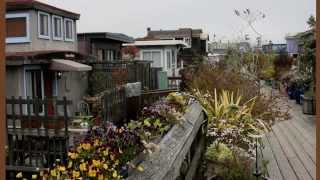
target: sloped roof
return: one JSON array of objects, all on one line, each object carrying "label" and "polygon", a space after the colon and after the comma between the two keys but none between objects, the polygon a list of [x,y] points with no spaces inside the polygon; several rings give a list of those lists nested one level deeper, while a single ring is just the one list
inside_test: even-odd
[{"label": "sloped roof", "polygon": [[47,4],[40,2],[36,0],[6,0],[6,8],[7,12],[10,11],[29,10],[39,10],[54,14],[60,15],[61,16],[66,17],[77,20],[80,18],[80,14],[76,13],[66,10]]},{"label": "sloped roof", "polygon": [[169,46],[174,45],[180,45],[184,47],[188,46],[187,45],[184,41],[178,40],[150,40],[148,41],[135,41],[134,43],[124,44],[124,46],[166,46],[171,45]]},{"label": "sloped roof", "polygon": [[87,32],[85,33],[78,33],[78,37],[85,36],[86,36],[90,38],[98,38],[109,39],[126,43],[130,43],[134,42],[134,38],[131,37],[121,33],[104,32]]}]

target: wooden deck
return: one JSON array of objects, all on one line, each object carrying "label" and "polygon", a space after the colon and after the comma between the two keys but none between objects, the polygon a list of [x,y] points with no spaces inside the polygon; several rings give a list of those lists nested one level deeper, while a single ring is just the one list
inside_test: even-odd
[{"label": "wooden deck", "polygon": [[262,151],[263,158],[269,162],[267,169],[269,175],[269,179],[276,180],[305,180],[316,179],[316,136],[315,117],[313,116],[304,115],[302,112],[301,106],[290,100],[284,100],[285,104],[289,105],[290,109],[291,119],[289,120],[277,123],[273,127],[271,132],[265,136],[263,140],[265,147]]}]

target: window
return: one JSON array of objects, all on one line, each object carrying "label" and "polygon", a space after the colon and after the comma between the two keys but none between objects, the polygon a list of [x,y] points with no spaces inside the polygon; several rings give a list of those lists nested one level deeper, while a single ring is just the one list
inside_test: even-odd
[{"label": "window", "polygon": [[147,60],[152,61],[152,67],[162,67],[161,64],[161,51],[143,51],[142,54],[142,58],[143,60]]},{"label": "window", "polygon": [[171,68],[172,64],[171,66],[172,58],[171,51],[166,51],[167,65],[167,70],[170,69],[171,69]]},{"label": "window", "polygon": [[38,12],[38,34],[39,38],[48,39],[50,39],[50,20],[49,16],[50,17],[48,13],[40,12]]},{"label": "window", "polygon": [[62,30],[63,22],[62,17],[57,16],[53,15],[52,17],[52,21],[53,39],[56,40],[61,40],[63,39]]},{"label": "window", "polygon": [[112,50],[107,50],[106,53],[106,59],[107,61],[111,61],[115,60],[115,52]]},{"label": "window", "polygon": [[173,50],[171,51],[172,55],[171,53],[172,57],[172,68],[175,69],[176,67],[176,59],[177,61],[175,50]]},{"label": "window", "polygon": [[[42,99],[44,96],[44,90],[43,75],[41,70],[37,69],[31,69],[25,71],[25,84],[26,96],[30,97],[31,99],[36,98]],[[37,109],[35,105],[32,109],[32,112],[35,113],[35,112],[42,113],[43,111],[43,107],[41,106],[37,107],[39,108],[37,112]]]},{"label": "window", "polygon": [[29,29],[29,14],[25,13],[20,13],[16,14],[6,14],[6,43],[23,43],[30,42]]},{"label": "window", "polygon": [[167,66],[167,70],[171,69],[175,69],[176,67],[176,55],[175,50],[167,50],[166,53]]},{"label": "window", "polygon": [[64,26],[65,40],[68,41],[74,41],[74,33],[73,20],[69,19],[64,19]]}]

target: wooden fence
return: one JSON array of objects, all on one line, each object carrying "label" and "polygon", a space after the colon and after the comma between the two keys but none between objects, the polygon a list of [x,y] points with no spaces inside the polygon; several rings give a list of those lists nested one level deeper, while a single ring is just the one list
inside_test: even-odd
[{"label": "wooden fence", "polygon": [[94,95],[98,93],[102,92],[107,89],[111,89],[128,83],[141,82],[142,86],[141,85],[142,89],[146,89],[151,90],[158,89],[158,71],[161,71],[161,68],[151,68],[151,61],[117,61],[113,62],[97,62],[87,63],[93,67],[93,71],[90,73],[89,80],[90,90],[92,91],[91,95]]},{"label": "wooden fence", "polygon": [[127,116],[127,108],[126,104],[127,100],[126,99],[125,89],[122,85],[121,87],[115,88],[105,91],[105,92],[102,98],[102,112],[104,121],[108,121],[113,122],[116,124],[123,124]]},{"label": "wooden fence", "polygon": [[15,172],[20,171],[25,171],[29,172],[41,170],[42,168],[46,168],[54,163],[58,158],[63,162],[66,158],[66,154],[68,147],[68,127],[69,119],[67,107],[73,103],[67,100],[65,96],[61,101],[55,98],[46,98],[42,99],[36,98],[31,99],[30,97],[24,98],[21,97],[17,98],[13,97],[6,100],[7,110],[7,142],[6,167],[9,179],[15,177]]}]

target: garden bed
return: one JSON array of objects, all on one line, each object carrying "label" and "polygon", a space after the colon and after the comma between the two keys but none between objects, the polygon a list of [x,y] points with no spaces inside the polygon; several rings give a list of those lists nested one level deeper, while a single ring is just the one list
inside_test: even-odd
[{"label": "garden bed", "polygon": [[200,128],[205,121],[205,116],[200,105],[197,103],[193,103],[189,108],[184,116],[185,119],[182,124],[177,124],[171,128],[171,129],[161,140],[159,144],[160,148],[158,152],[155,152],[148,156],[146,158],[141,164],[144,168],[143,172],[134,171],[127,179],[133,180],[138,179],[155,179],[159,180],[164,179],[175,179],[180,176],[180,169],[186,157],[190,150],[190,148],[196,137],[201,128]]}]

